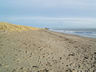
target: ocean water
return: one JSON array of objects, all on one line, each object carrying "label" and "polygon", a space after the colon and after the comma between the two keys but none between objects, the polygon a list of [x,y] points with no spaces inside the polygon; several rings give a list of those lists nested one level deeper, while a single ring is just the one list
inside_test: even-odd
[{"label": "ocean water", "polygon": [[96,29],[49,29],[52,31],[64,33],[69,34],[77,35],[85,37],[96,38]]}]

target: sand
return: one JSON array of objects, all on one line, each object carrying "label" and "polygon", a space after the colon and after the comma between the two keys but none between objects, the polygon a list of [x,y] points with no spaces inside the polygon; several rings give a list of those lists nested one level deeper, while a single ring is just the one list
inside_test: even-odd
[{"label": "sand", "polygon": [[0,72],[96,72],[96,39],[88,38],[72,35],[64,34],[50,31],[46,30],[35,30],[37,31],[32,31],[14,32],[0,31]]}]

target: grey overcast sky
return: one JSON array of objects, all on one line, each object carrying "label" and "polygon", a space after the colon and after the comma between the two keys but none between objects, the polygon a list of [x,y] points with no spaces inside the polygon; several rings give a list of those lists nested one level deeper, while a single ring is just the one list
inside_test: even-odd
[{"label": "grey overcast sky", "polygon": [[30,26],[41,27],[58,28],[96,28],[96,0],[0,0],[0,21],[3,22],[8,22],[16,24],[26,25]]}]

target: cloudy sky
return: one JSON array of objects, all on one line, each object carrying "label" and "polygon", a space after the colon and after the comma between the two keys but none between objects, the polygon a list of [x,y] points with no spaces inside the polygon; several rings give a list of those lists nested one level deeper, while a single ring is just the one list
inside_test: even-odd
[{"label": "cloudy sky", "polygon": [[16,24],[26,25],[30,26],[41,27],[58,28],[96,28],[96,0],[0,0],[0,21],[3,22],[8,22]]}]

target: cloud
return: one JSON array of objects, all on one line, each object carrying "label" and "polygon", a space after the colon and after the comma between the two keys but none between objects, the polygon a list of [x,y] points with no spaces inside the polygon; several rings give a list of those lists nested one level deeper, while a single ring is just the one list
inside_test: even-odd
[{"label": "cloud", "polygon": [[62,17],[48,17],[34,16],[35,17],[27,16],[23,17],[25,16],[21,17],[7,17],[6,20],[18,21],[27,20],[25,21],[30,21],[35,20],[36,21],[40,21],[49,22],[47,21],[52,22],[61,22],[74,23],[85,24],[83,23],[90,24],[96,23],[96,18],[90,18],[78,17],[79,18],[75,17],[64,17],[66,18]]},{"label": "cloud", "polygon": [[79,16],[89,17],[87,16],[92,17],[96,17],[96,0],[4,0],[0,1],[0,14],[1,14],[0,16],[6,16],[10,15],[8,16],[15,15],[19,15],[34,16],[54,16],[63,17],[67,16],[65,17],[70,16],[68,17],[73,16],[77,16],[81,17]]},{"label": "cloud", "polygon": [[57,27],[62,28],[96,28],[96,18],[92,18],[84,17],[86,18],[82,17],[50,17],[36,16],[17,16],[11,17],[13,16],[10,17],[2,18],[2,21],[6,20],[8,22],[16,24],[24,25],[28,25],[38,27],[45,27],[54,28],[56,27],[59,28]]}]

